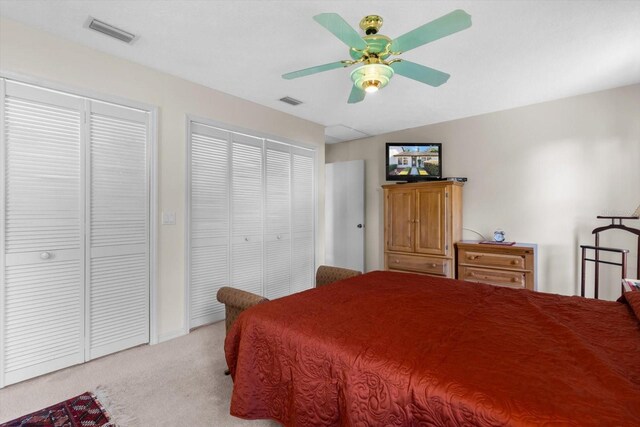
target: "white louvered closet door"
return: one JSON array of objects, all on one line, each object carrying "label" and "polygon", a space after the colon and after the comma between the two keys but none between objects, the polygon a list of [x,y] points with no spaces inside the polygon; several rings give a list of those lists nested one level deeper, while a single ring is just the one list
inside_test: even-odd
[{"label": "white louvered closet door", "polygon": [[313,151],[300,148],[292,147],[292,185],[292,273],[291,292],[297,292],[308,289],[314,286],[315,261],[314,257],[315,249],[314,231],[315,219],[315,205],[314,166],[315,160]]},{"label": "white louvered closet door", "polygon": [[2,103],[4,175],[4,187],[2,238],[2,285],[0,289],[1,314],[0,323],[0,364],[2,368],[0,384],[10,384],[84,361],[84,313],[83,309],[84,287],[84,245],[82,237],[83,209],[81,194],[83,186],[81,165],[82,99],[0,79],[0,85],[4,84],[5,96]]},{"label": "white louvered closet door", "polygon": [[290,219],[291,199],[291,146],[267,140],[265,144],[265,215],[264,219],[265,229],[264,237],[265,241],[265,295],[269,300],[291,294],[290,284],[291,280],[291,244],[290,231],[291,223]]},{"label": "white louvered closet door", "polygon": [[261,295],[263,294],[262,272],[263,266],[263,252],[262,247],[263,229],[263,157],[262,140],[239,134],[232,133],[231,172],[231,286]]},{"label": "white louvered closet door", "polygon": [[88,191],[89,209],[87,246],[87,327],[88,331],[87,359],[92,359],[149,341],[149,131],[149,113],[102,102],[89,101],[89,146],[88,162],[90,173]]},{"label": "white louvered closet door", "polygon": [[315,247],[314,235],[315,225],[315,151],[295,147],[289,144],[238,133],[191,121],[189,127],[189,249],[188,253],[189,325],[193,327],[224,319],[224,306],[216,301],[215,295],[221,286],[230,286],[274,299],[314,286]]},{"label": "white louvered closet door", "polygon": [[229,285],[229,175],[229,136],[228,132],[200,124],[191,123],[191,132],[190,195],[191,199],[190,216],[190,314],[189,325],[191,329],[224,318],[224,306],[218,303],[215,297],[220,287]]}]

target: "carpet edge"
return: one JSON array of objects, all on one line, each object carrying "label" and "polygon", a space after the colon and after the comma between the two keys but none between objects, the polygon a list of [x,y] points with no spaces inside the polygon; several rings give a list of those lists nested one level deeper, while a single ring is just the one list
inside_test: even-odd
[{"label": "carpet edge", "polygon": [[127,413],[125,405],[115,401],[113,397],[105,386],[99,385],[91,392],[102,407],[103,410],[108,414],[110,422],[103,427],[131,427],[138,424],[136,418]]}]

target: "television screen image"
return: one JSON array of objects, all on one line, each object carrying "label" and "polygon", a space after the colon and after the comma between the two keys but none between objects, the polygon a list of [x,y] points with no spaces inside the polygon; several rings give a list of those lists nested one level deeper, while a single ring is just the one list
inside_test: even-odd
[{"label": "television screen image", "polygon": [[442,179],[441,160],[442,148],[440,143],[386,143],[386,176],[387,180],[408,181],[437,180]]}]

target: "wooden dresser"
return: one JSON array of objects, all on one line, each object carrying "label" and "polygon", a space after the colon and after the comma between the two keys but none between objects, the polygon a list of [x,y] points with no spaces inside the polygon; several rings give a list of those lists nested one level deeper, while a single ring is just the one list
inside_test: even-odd
[{"label": "wooden dresser", "polygon": [[463,241],[457,243],[457,278],[461,280],[515,288],[524,288],[532,290],[536,290],[536,244],[518,244],[510,246],[483,244],[477,242]]},{"label": "wooden dresser", "polygon": [[455,250],[454,245],[462,236],[462,183],[449,181],[436,181],[432,182],[384,185],[384,212],[385,270],[406,271],[448,277],[452,279],[455,275]]}]

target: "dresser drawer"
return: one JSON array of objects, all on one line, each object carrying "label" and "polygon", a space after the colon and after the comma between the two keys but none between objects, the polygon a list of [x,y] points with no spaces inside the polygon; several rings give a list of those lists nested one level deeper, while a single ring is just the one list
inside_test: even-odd
[{"label": "dresser drawer", "polygon": [[495,270],[479,268],[463,266],[459,266],[458,275],[458,279],[468,281],[515,288],[526,288],[526,272]]},{"label": "dresser drawer", "polygon": [[514,269],[526,269],[526,260],[525,255],[511,254],[503,254],[484,252],[469,250],[461,250],[459,256],[460,257],[458,263],[463,264]]},{"label": "dresser drawer", "polygon": [[430,257],[394,254],[386,254],[387,269],[412,271],[445,276],[449,274],[451,260],[447,259]]}]

